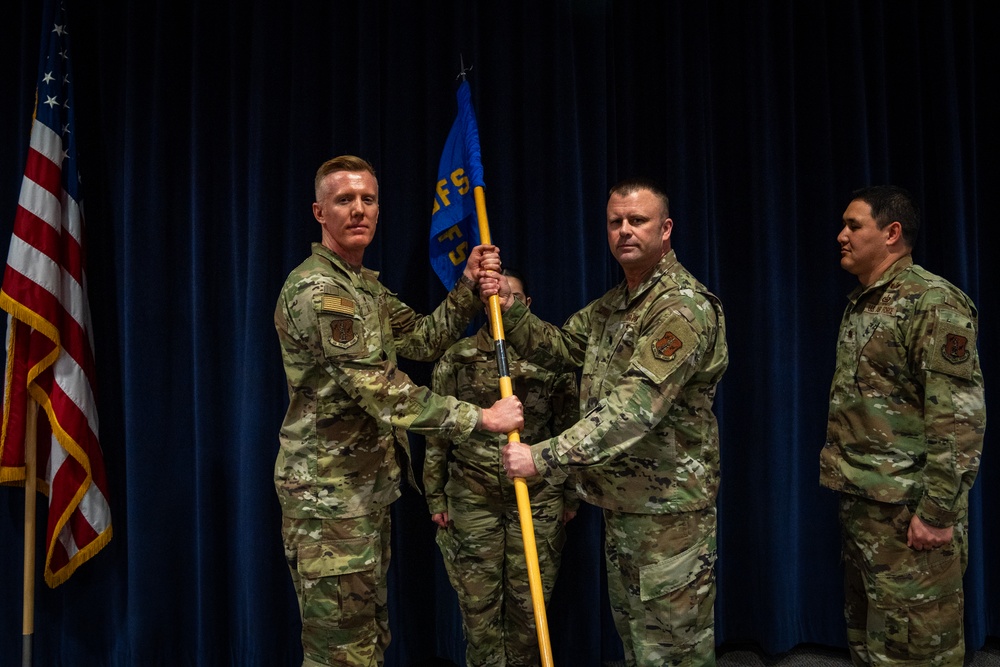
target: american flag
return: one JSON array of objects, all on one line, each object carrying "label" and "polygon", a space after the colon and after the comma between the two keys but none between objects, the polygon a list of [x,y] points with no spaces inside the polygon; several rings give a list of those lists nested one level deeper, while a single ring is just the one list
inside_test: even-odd
[{"label": "american flag", "polygon": [[0,441],[0,483],[23,484],[25,477],[24,451],[28,395],[40,405],[37,422],[38,486],[49,498],[44,579],[51,588],[60,584],[111,540],[112,529],[105,470],[98,437],[98,417],[95,400],[95,368],[84,260],[84,223],[75,134],[69,35],[64,4],[50,0],[45,3],[35,110],[28,154],[0,297],[0,307],[8,312],[6,373],[2,437]]}]

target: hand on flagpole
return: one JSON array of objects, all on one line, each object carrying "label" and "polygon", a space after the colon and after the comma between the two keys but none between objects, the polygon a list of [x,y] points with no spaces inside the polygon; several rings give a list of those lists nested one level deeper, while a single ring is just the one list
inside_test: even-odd
[{"label": "hand on flagpole", "polygon": [[532,457],[530,449],[527,444],[518,442],[510,442],[502,449],[503,464],[509,478],[525,478],[537,476],[538,472]]},{"label": "hand on flagpole", "polygon": [[500,307],[502,312],[506,312],[514,303],[514,299],[512,291],[506,277],[498,272],[485,275],[479,280],[480,298],[484,303],[488,303],[490,298],[495,295],[499,297]]},{"label": "hand on flagpole", "polygon": [[490,408],[482,408],[479,428],[496,433],[509,433],[513,431],[520,431],[524,425],[523,406],[515,394],[497,400]]},{"label": "hand on flagpole", "polygon": [[474,247],[469,257],[463,272],[463,275],[470,280],[479,283],[485,275],[492,274],[499,274],[502,269],[498,247],[490,244],[483,244]]}]

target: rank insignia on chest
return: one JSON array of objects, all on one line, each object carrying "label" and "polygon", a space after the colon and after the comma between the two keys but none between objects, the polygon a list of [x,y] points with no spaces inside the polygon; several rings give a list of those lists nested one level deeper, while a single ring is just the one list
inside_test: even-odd
[{"label": "rank insignia on chest", "polygon": [[944,358],[948,361],[954,364],[963,363],[969,359],[970,353],[967,349],[968,339],[964,336],[952,333],[947,333],[945,343],[941,350]]},{"label": "rank insignia on chest", "polygon": [[351,343],[355,338],[352,319],[336,319],[331,322],[331,333],[332,341],[337,344],[343,345]]},{"label": "rank insignia on chest", "polygon": [[658,340],[653,344],[653,349],[655,354],[660,357],[669,360],[678,351],[683,347],[682,341],[671,332],[668,331]]}]

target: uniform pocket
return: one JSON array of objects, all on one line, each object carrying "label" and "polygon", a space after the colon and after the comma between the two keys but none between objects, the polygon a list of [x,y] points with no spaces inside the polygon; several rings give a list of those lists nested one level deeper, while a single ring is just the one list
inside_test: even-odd
[{"label": "uniform pocket", "polygon": [[647,627],[661,627],[668,630],[674,644],[680,646],[690,646],[700,641],[703,631],[712,626],[715,593],[714,576],[715,550],[710,548],[708,540],[703,540],[690,548],[663,561],[642,567],[639,573],[640,597],[647,609]]},{"label": "uniform pocket", "polygon": [[367,535],[362,537],[323,541],[312,544],[304,544],[299,548],[297,569],[302,578],[311,579],[352,573],[376,569],[379,560],[377,535]]},{"label": "uniform pocket", "polygon": [[708,540],[703,540],[692,547],[668,559],[642,567],[639,574],[640,588],[640,598],[644,602],[672,593],[691,584],[704,572],[713,568],[716,558],[716,552],[709,549]]},{"label": "uniform pocket", "polygon": [[435,536],[435,540],[439,547],[446,562],[454,563],[458,561],[461,548],[461,542],[456,539],[452,531],[449,527],[439,527],[436,532]]},{"label": "uniform pocket", "polygon": [[298,553],[297,570],[302,579],[303,597],[303,621],[326,616],[337,625],[347,623],[348,619],[375,618],[376,573],[380,568],[381,557],[378,536],[374,534],[359,537],[324,541],[300,546]]},{"label": "uniform pocket", "polygon": [[856,381],[863,394],[889,397],[896,391],[905,367],[905,360],[901,354],[901,348],[886,324],[880,322],[862,349],[860,354],[856,371]]},{"label": "uniform pocket", "polygon": [[452,586],[461,599],[466,600],[475,595],[478,584],[478,578],[468,576],[469,568],[463,565],[463,560],[462,550],[463,542],[457,538],[450,524],[448,527],[438,527],[435,536],[435,540],[442,554],[446,572]]},{"label": "uniform pocket", "polygon": [[962,580],[960,558],[957,553],[944,554],[940,549],[926,552],[931,558],[928,566],[918,571],[881,573],[876,575],[875,604],[885,615],[885,647],[888,656],[906,660],[923,660],[954,647],[962,638],[963,609]]}]

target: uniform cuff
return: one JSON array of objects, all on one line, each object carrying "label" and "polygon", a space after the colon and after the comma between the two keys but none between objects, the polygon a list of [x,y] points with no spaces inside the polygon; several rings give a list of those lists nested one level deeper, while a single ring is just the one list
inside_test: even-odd
[{"label": "uniform cuff", "polygon": [[447,499],[443,496],[433,496],[426,499],[430,515],[447,512]]},{"label": "uniform cuff", "polygon": [[543,442],[530,446],[531,455],[539,476],[547,478],[550,484],[561,484],[565,482],[566,474],[558,474],[563,472],[550,446]]},{"label": "uniform cuff", "polygon": [[936,528],[945,528],[953,526],[958,522],[959,516],[959,512],[949,509],[944,509],[936,505],[926,494],[919,502],[916,509],[916,515],[925,523]]},{"label": "uniform cuff", "polygon": [[471,292],[475,293],[477,288],[477,282],[469,278],[463,273],[460,277],[457,284],[465,285]]},{"label": "uniform cuff", "polygon": [[515,299],[513,304],[503,314],[505,327],[508,331],[518,324],[522,320],[529,311],[528,307],[521,302]]},{"label": "uniform cuff", "polygon": [[455,410],[456,421],[454,430],[451,433],[448,438],[454,442],[465,442],[476,430],[482,430],[482,408],[462,401],[457,401],[458,404]]}]

